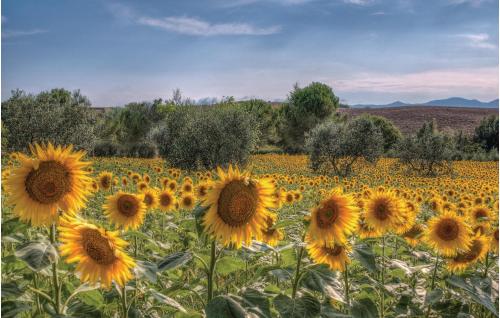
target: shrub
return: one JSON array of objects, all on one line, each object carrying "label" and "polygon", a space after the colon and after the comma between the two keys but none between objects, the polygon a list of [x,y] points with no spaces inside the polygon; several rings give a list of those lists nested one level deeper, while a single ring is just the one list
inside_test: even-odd
[{"label": "shrub", "polygon": [[155,144],[151,142],[147,141],[143,141],[141,142],[135,143],[129,146],[127,150],[127,155],[131,157],[146,158],[153,158],[157,156],[158,154],[158,150]]},{"label": "shrub", "polygon": [[281,139],[281,143],[285,151],[291,153],[305,152],[304,143],[306,133],[332,115],[339,104],[339,99],[335,95],[330,87],[322,83],[314,82],[308,86],[303,88],[295,86],[289,97],[288,103],[283,106],[280,115],[279,132]]},{"label": "shrub", "polygon": [[95,138],[94,130],[96,118],[94,113],[90,108],[90,101],[78,91],[70,92],[63,89],[54,89],[50,91],[41,92],[37,95],[27,94],[20,90],[12,91],[12,97],[2,103],[2,121],[9,132],[7,136],[9,149],[18,151],[27,150],[30,143],[45,142],[51,141],[56,144],[72,144],[78,149],[85,149],[92,152]]},{"label": "shrub", "polygon": [[112,141],[105,140],[96,143],[93,150],[93,155],[96,156],[108,157],[115,156],[119,156],[121,152],[120,150],[120,146]]},{"label": "shrub", "polygon": [[368,162],[373,163],[377,161],[383,151],[384,140],[381,131],[372,121],[365,117],[359,117],[345,123],[333,122],[329,122],[321,124],[314,128],[309,135],[306,141],[306,146],[310,155],[311,168],[315,171],[320,170],[331,175],[332,169],[334,174],[346,176],[352,173],[352,167],[356,161],[365,159]]},{"label": "shrub", "polygon": [[382,134],[384,142],[384,152],[387,152],[395,147],[401,139],[402,135],[398,128],[389,120],[385,118],[380,116],[370,115],[364,115],[362,116],[373,122],[375,126],[379,128]]},{"label": "shrub", "polygon": [[240,109],[228,107],[213,107],[209,108],[195,107],[181,107],[167,116],[166,120],[162,126],[154,130],[152,137],[158,146],[159,154],[170,162],[174,166],[185,169],[212,169],[218,166],[226,166],[231,163],[241,165],[245,164],[251,152],[257,145],[259,138],[259,134],[255,118],[247,112]]},{"label": "shrub", "polygon": [[451,172],[451,160],[453,159],[454,149],[452,138],[438,131],[435,121],[431,121],[423,125],[418,132],[416,136],[407,136],[400,142],[398,147],[399,151],[399,162],[405,166],[411,171],[428,176],[435,176],[439,174]]},{"label": "shrub", "polygon": [[483,118],[479,126],[475,128],[474,140],[482,145],[485,150],[489,151],[494,148],[499,149],[499,120],[498,116],[492,115],[491,116]]}]

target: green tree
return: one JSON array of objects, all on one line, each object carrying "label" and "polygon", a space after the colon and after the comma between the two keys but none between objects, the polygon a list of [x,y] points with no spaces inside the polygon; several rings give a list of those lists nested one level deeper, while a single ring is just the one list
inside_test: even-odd
[{"label": "green tree", "polygon": [[289,95],[288,102],[282,109],[280,113],[280,123],[279,128],[282,145],[285,151],[292,153],[297,152],[302,152],[305,150],[304,146],[305,134],[317,125],[332,115],[339,105],[339,98],[335,95],[330,87],[322,83],[314,82],[302,89],[296,85],[293,90]]},{"label": "green tree", "polygon": [[361,116],[373,122],[374,125],[379,128],[382,134],[384,141],[384,151],[386,152],[395,147],[402,137],[402,135],[398,128],[389,120],[386,118],[379,116],[365,114]]},{"label": "green tree", "polygon": [[483,118],[479,126],[475,128],[474,140],[482,145],[485,150],[489,151],[494,148],[499,149],[499,119],[497,115],[492,115],[487,117]]},{"label": "green tree", "polygon": [[272,108],[271,104],[263,100],[257,99],[251,99],[253,100],[244,101],[239,103],[243,108],[246,111],[250,113],[254,116],[258,123],[261,137],[260,140],[260,146],[268,144],[272,144],[276,142],[276,122],[277,116],[276,112]]},{"label": "green tree", "polygon": [[95,130],[96,114],[90,109],[91,104],[89,100],[78,91],[71,92],[64,89],[54,89],[42,92],[37,95],[28,94],[21,90],[12,91],[12,96],[6,101],[2,103],[2,121],[9,132],[8,137],[9,150],[26,150],[31,143],[50,141],[57,144],[72,144],[77,148],[92,151],[95,139]]}]

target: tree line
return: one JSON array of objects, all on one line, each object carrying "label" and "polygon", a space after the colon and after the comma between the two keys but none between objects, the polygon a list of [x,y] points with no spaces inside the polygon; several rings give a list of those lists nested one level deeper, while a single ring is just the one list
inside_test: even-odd
[{"label": "tree line", "polygon": [[498,115],[484,118],[471,137],[460,131],[453,134],[441,132],[434,121],[425,124],[416,134],[403,136],[396,126],[386,118],[369,115],[350,118],[337,112],[338,107],[343,107],[331,87],[322,83],[314,82],[305,87],[294,86],[284,103],[278,107],[259,99],[238,102],[231,96],[211,105],[196,105],[192,100],[183,97],[179,90],[174,91],[171,98],[155,100],[151,102],[135,102],[100,113],[93,109],[89,100],[78,91],[71,92],[64,89],[54,89],[36,94],[30,94],[20,90],[13,91],[11,97],[2,104],[2,151],[26,151],[31,143],[51,141],[58,144],[72,144],[94,156],[165,157],[172,165],[187,169],[208,169],[229,163],[244,164],[252,152],[278,151],[286,153],[309,153],[313,170],[344,175],[350,174],[355,163],[360,161],[374,162],[382,156],[398,157],[401,164],[421,174],[434,175],[447,170],[452,160],[498,160]]}]

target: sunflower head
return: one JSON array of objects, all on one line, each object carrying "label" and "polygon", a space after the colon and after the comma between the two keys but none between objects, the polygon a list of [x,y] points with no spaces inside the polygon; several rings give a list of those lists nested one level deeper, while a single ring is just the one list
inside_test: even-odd
[{"label": "sunflower head", "polygon": [[111,172],[103,171],[98,176],[98,180],[99,186],[102,190],[107,191],[112,187],[113,183],[113,175]]},{"label": "sunflower head", "polygon": [[163,190],[165,191],[161,191],[158,195],[158,202],[160,210],[166,212],[170,211],[174,209],[176,203],[176,199],[173,193],[169,190]]},{"label": "sunflower head", "polygon": [[271,215],[267,217],[266,222],[266,226],[262,231],[262,241],[271,246],[276,246],[280,240],[282,240],[284,236],[282,231],[281,230],[274,227],[275,219],[276,218]]},{"label": "sunflower head", "polygon": [[447,267],[452,272],[462,272],[468,267],[477,262],[483,260],[488,252],[489,246],[489,242],[487,237],[480,235],[478,235],[472,239],[469,249],[466,251],[460,252],[452,258],[448,260]]},{"label": "sunflower head", "polygon": [[192,193],[188,192],[183,194],[180,199],[180,204],[181,208],[188,210],[192,209],[195,206],[196,202],[196,198]]},{"label": "sunflower head", "polygon": [[144,198],[144,200],[143,201],[146,206],[147,209],[153,209],[157,207],[158,205],[158,199],[157,192],[155,189],[149,188],[142,193]]},{"label": "sunflower head", "polygon": [[428,228],[425,233],[424,238],[427,244],[429,245],[445,257],[452,257],[456,255],[460,252],[466,251],[470,246],[471,242],[472,230],[463,217],[457,215],[452,212],[446,212],[429,220],[428,224]]},{"label": "sunflower head", "polygon": [[390,231],[397,231],[404,222],[408,214],[407,205],[402,199],[398,197],[392,192],[388,191],[382,192],[374,192],[370,198],[365,203],[364,220],[368,226],[382,233]]},{"label": "sunflower head", "polygon": [[331,270],[344,271],[346,267],[346,265],[350,263],[350,260],[348,254],[351,250],[350,246],[346,244],[344,245],[340,244],[326,245],[320,242],[308,239],[307,242],[307,250],[309,255],[314,262],[320,264],[324,264],[328,265]]},{"label": "sunflower head", "polygon": [[120,191],[114,195],[108,196],[107,201],[103,207],[107,218],[113,223],[126,229],[137,229],[143,222],[146,209],[146,204],[143,202],[145,197],[141,194],[139,195]]}]

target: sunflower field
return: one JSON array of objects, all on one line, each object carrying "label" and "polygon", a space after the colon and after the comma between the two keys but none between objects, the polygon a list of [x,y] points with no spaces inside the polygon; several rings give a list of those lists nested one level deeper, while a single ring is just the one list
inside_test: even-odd
[{"label": "sunflower field", "polygon": [[498,317],[498,162],[454,161],[452,174],[435,178],[407,175],[397,164],[397,159],[380,159],[376,165],[357,162],[354,176],[346,178],[314,174],[309,168],[308,156],[268,154],[251,156],[247,167],[230,166],[212,171],[184,171],[170,166],[162,159],[94,158],[72,148],[49,145],[34,145],[30,154],[12,153],[4,159],[2,173],[2,317],[287,317]]}]

